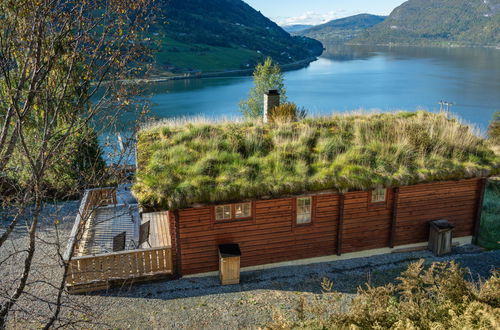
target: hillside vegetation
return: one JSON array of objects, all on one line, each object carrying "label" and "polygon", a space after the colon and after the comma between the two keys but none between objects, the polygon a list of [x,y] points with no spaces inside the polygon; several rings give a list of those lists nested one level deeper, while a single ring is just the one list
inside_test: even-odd
[{"label": "hillside vegetation", "polygon": [[138,150],[138,168],[134,192],[142,204],[172,209],[187,207],[197,203],[223,202],[331,189],[342,191],[371,189],[380,186],[408,185],[439,180],[451,180],[481,176],[500,172],[500,158],[493,153],[485,140],[475,135],[473,131],[456,119],[449,119],[445,114],[433,114],[426,112],[402,112],[393,114],[353,115],[337,115],[330,117],[309,118],[296,122],[265,125],[257,121],[227,122],[211,122],[204,120],[190,122],[168,121],[155,127],[143,130],[139,133]]},{"label": "hillside vegetation", "polygon": [[500,223],[499,219],[500,211],[500,178],[495,178],[488,181],[485,193],[479,233],[478,244],[483,247],[489,249],[500,249]]},{"label": "hillside vegetation", "polygon": [[488,129],[488,135],[493,145],[500,146],[500,112],[496,112],[493,117]]},{"label": "hillside vegetation", "polygon": [[335,20],[297,32],[298,35],[305,36],[319,40],[325,43],[341,43],[355,38],[362,32],[384,21],[386,17],[367,14],[362,14]]},{"label": "hillside vegetation", "polygon": [[156,25],[152,29],[152,36],[160,41],[159,51],[156,57],[157,63],[156,69],[160,72],[167,71],[181,72],[190,71],[218,71],[244,69],[252,68],[268,56],[281,65],[312,58],[321,54],[323,48],[320,42],[304,37],[293,37],[273,22],[241,0],[162,0],[157,3],[161,14]]},{"label": "hillside vegetation", "polygon": [[398,330],[435,329],[498,329],[500,322],[500,273],[494,272],[489,279],[478,283],[471,279],[470,273],[454,262],[439,262],[426,267],[423,259],[408,266],[398,279],[397,283],[380,286],[373,286],[369,284],[364,288],[358,288],[358,294],[346,308],[342,308],[341,294],[331,291],[331,283],[326,279],[322,280],[323,296],[309,303],[302,299],[293,318],[282,314],[276,314],[274,323],[267,325],[271,330],[294,329],[390,329]]},{"label": "hillside vegetation", "polygon": [[409,0],[394,10],[386,21],[365,32],[352,43],[359,44],[376,44],[427,45],[448,46],[452,45],[475,46],[500,46],[500,0]]}]

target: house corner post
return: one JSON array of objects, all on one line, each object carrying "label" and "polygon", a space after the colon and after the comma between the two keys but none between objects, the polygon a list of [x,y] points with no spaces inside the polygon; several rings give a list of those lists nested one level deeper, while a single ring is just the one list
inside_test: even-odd
[{"label": "house corner post", "polygon": [[390,248],[394,248],[397,233],[396,233],[398,205],[399,199],[399,189],[397,186],[394,190],[393,203],[391,219],[391,228],[390,226],[391,233],[390,231],[389,246]]},{"label": "house corner post", "polygon": [[480,187],[478,199],[476,207],[476,213],[474,221],[474,227],[473,238],[472,243],[476,245],[477,246],[480,227],[481,218],[482,214],[484,198],[485,193],[488,180],[487,178],[481,178],[480,181]]},{"label": "house corner post", "polygon": [[179,211],[174,209],[174,211],[170,213],[173,214],[173,222],[172,222],[175,228],[175,252],[176,256],[175,261],[175,273],[177,277],[182,277],[182,259],[181,252],[180,231],[180,225],[179,227],[180,219]]},{"label": "house corner post", "polygon": [[342,253],[342,237],[344,218],[344,210],[345,194],[341,193],[340,195],[339,212],[339,217],[337,229],[337,254],[339,257]]}]

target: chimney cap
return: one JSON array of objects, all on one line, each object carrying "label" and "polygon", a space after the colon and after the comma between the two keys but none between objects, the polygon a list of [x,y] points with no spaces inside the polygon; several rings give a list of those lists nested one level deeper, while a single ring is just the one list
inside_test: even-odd
[{"label": "chimney cap", "polygon": [[279,94],[278,90],[270,90],[264,94],[268,95],[279,95]]}]

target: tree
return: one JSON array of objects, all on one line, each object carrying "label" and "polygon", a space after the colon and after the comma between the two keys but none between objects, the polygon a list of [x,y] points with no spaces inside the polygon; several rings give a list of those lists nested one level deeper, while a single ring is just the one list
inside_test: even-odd
[{"label": "tree", "polygon": [[493,143],[500,145],[500,112],[496,112],[493,116],[493,119],[490,124],[488,131],[488,135]]},{"label": "tree", "polygon": [[272,59],[269,57],[262,63],[257,65],[253,74],[254,82],[254,87],[250,90],[248,99],[240,102],[240,110],[246,118],[258,118],[262,117],[264,104],[263,103],[264,93],[270,90],[278,90],[281,96],[281,102],[286,102],[286,90],[284,84],[284,79],[283,74],[279,65],[273,63]]},{"label": "tree", "polygon": [[[60,318],[63,301],[63,294],[68,264],[62,257],[62,243],[56,219],[45,208],[53,190],[70,189],[65,193],[72,195],[87,184],[101,181],[102,160],[97,145],[97,137],[101,132],[113,130],[118,115],[131,109],[142,109],[141,101],[133,97],[138,89],[132,79],[146,74],[149,60],[149,39],[142,37],[153,16],[152,0],[0,0],[0,217],[0,320],[0,329],[5,328],[13,314],[23,313],[25,322],[38,322],[36,327],[53,327]],[[50,278],[51,282],[32,279],[36,268],[33,263],[35,252],[41,243],[55,246],[54,257],[62,267],[61,277]],[[46,297],[33,288],[42,285],[47,290],[55,290],[54,294]],[[39,230],[42,225],[53,234],[41,240]],[[43,212],[48,213],[50,228],[40,220]],[[31,305],[41,301],[46,310]],[[81,180],[76,184],[75,176],[88,177]],[[22,299],[27,303],[20,307]]]}]

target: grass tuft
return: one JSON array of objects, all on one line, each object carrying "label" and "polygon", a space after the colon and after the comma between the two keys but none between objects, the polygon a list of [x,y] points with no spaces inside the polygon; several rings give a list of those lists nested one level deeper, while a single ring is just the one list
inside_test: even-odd
[{"label": "grass tuft", "polygon": [[265,125],[259,122],[232,120],[211,121],[205,118],[181,119],[167,121],[144,128],[139,132],[138,151],[138,172],[134,191],[141,203],[155,207],[173,209],[191,206],[198,203],[216,203],[258,198],[264,196],[280,196],[327,189],[335,189],[341,191],[366,190],[381,186],[397,186],[444,180],[455,180],[493,175],[500,172],[500,157],[494,153],[489,145],[474,129],[447,115],[419,111],[384,114],[344,114],[325,117],[315,117],[293,122],[284,122]]}]

